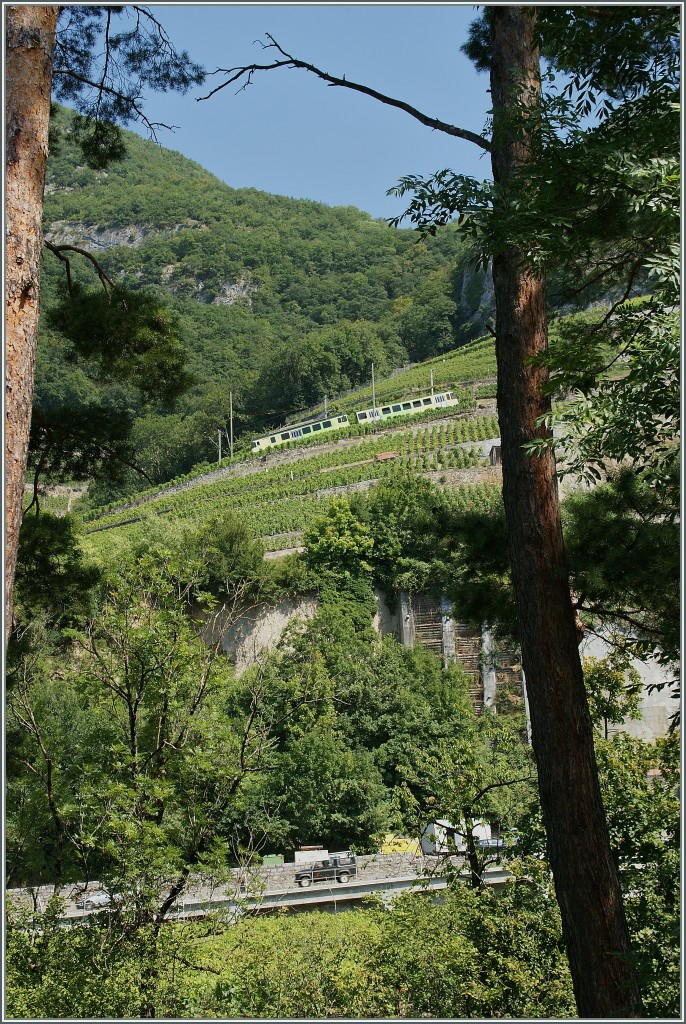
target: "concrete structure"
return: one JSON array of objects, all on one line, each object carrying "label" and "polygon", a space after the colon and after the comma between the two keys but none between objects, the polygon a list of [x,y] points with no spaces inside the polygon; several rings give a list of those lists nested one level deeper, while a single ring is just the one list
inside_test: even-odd
[{"label": "concrete structure", "polygon": [[[485,622],[478,630],[453,618],[451,602],[445,596],[400,592],[399,639],[406,647],[421,645],[443,659],[444,666],[457,661],[470,678],[470,691],[474,708],[479,714],[486,708],[522,708],[526,715],[528,739],[530,743],[530,717],[524,675],[517,652],[497,643],[492,628]],[[674,675],[653,659],[642,661],[634,659],[632,663],[643,683],[640,720],[628,720],[619,725],[609,727],[609,733],[622,731],[641,739],[652,740],[666,735],[678,705],[668,684]],[[609,643],[598,636],[586,635],[581,646],[581,657],[605,658],[612,649]]]},{"label": "concrete structure", "polygon": [[[628,720],[620,725],[609,725],[608,729],[610,734],[621,731],[640,739],[648,741],[667,735],[672,717],[679,710],[680,702],[672,695],[673,691],[668,684],[678,673],[678,669],[672,673],[653,659],[648,658],[643,661],[632,659],[631,666],[639,673],[643,686],[640,707],[641,718],[636,720]],[[587,634],[582,642],[580,650],[582,658],[591,657],[601,659],[607,657],[612,649],[611,645],[600,636]],[[653,689],[656,686],[662,686],[660,690]]]},{"label": "concrete structure", "polygon": [[275,648],[281,639],[287,626],[298,620],[305,622],[314,617],[320,605],[315,596],[303,596],[298,598],[285,598],[273,604],[262,603],[241,611],[234,616],[230,610],[223,608],[205,625],[204,636],[207,643],[215,643],[220,640],[222,650],[235,665],[237,676],[242,675],[248,668],[259,660],[260,655]]},{"label": "concrete structure", "polygon": [[[280,880],[283,884],[265,889],[258,886],[238,891],[231,883],[218,885],[207,879],[198,878],[193,885],[175,905],[172,917],[179,920],[206,916],[210,912],[224,911],[229,921],[235,921],[246,913],[272,912],[285,909],[293,912],[317,909],[336,912],[360,907],[373,894],[381,895],[385,905],[391,907],[394,896],[403,891],[423,892],[430,895],[446,888],[448,880],[444,873],[447,860],[467,877],[462,858],[428,857],[419,858],[402,873],[392,873],[387,876],[368,876],[343,884],[319,884],[302,890],[285,876]],[[26,890],[10,890],[7,896],[16,907],[24,907],[30,911],[34,907],[41,913],[53,891],[51,886],[32,891]],[[78,924],[92,913],[76,907],[73,899],[82,895],[85,887],[75,888],[72,894],[62,893],[67,903],[62,921],[66,924]],[[506,866],[490,866],[483,872],[483,882],[498,889],[505,885],[512,876]],[[89,887],[89,891],[95,891],[97,885]]]},{"label": "concrete structure", "polygon": [[488,624],[484,623],[482,627],[482,670],[484,707],[495,708],[497,685],[497,678],[493,634]]},{"label": "concrete structure", "polygon": [[[445,595],[399,593],[396,607],[392,610],[384,593],[377,588],[375,595],[377,608],[373,624],[380,636],[394,636],[407,647],[421,645],[441,658],[444,665],[458,662],[469,677],[471,697],[475,710],[523,707],[530,739],[529,712],[523,672],[517,653],[498,644],[492,629],[486,622],[479,629],[459,621],[453,616],[451,603]],[[229,611],[222,610],[204,627],[207,642],[214,642],[221,637],[222,648],[236,666],[239,675],[280,643],[287,626],[298,619],[304,623],[316,615],[320,603],[314,595],[282,600],[270,605],[262,604],[243,611],[232,620]],[[631,662],[645,684],[641,704],[641,719],[610,727],[610,732],[622,730],[645,741],[665,736],[678,705],[667,684],[673,675],[653,660]],[[587,635],[581,646],[582,657],[606,658],[612,647],[600,637]],[[655,685],[664,685],[662,690],[654,690]]]},{"label": "concrete structure", "polygon": [[491,628],[485,623],[480,629],[455,620],[451,602],[445,595],[438,597],[428,594],[412,594],[402,591],[399,596],[400,620],[399,639],[406,647],[420,645],[441,657],[444,665],[458,662],[469,677],[471,698],[476,711],[480,713],[485,707],[496,708],[499,694],[501,701],[525,703],[522,671],[514,652],[501,649],[495,642]]}]

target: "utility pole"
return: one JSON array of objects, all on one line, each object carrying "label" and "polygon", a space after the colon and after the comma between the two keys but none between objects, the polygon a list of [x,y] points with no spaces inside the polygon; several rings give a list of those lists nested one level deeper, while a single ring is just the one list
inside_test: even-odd
[{"label": "utility pole", "polygon": [[374,364],[372,361],[371,368],[372,390],[372,418],[373,428],[376,424],[376,412],[375,389]]},{"label": "utility pole", "polygon": [[210,435],[209,439],[218,449],[218,463],[221,463],[221,449],[222,445],[221,443],[222,433],[219,428],[217,431],[218,436],[218,440],[216,440]]},{"label": "utility pole", "polygon": [[431,368],[430,373],[430,382],[431,394],[433,397],[434,393],[433,370]]},{"label": "utility pole", "polygon": [[324,415],[326,419],[328,415],[328,396],[324,395]]},{"label": "utility pole", "polygon": [[234,450],[233,425],[233,412],[232,395],[232,391],[230,391],[230,452],[231,458],[233,458]]}]

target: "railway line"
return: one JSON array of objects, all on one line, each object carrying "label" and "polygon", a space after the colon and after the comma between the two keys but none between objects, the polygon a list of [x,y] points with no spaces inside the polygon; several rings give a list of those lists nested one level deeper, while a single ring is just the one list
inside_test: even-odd
[{"label": "railway line", "polygon": [[[361,438],[357,435],[346,437],[335,437],[316,445],[308,445],[269,452],[266,463],[262,461],[265,456],[254,455],[238,462],[211,470],[187,480],[167,485],[162,485],[150,495],[145,495],[134,501],[125,502],[110,510],[109,514],[135,509],[154,500],[174,495],[203,484],[212,483],[222,479],[228,479],[262,473],[266,467],[273,468],[299,461],[304,457],[340,450],[359,444]],[[423,420],[417,423],[386,427],[375,432],[374,436],[379,439],[396,437],[408,433],[415,434],[425,428],[429,422],[431,426],[441,426],[456,418],[464,417],[465,413],[461,411],[452,415],[443,415],[429,421]],[[475,415],[490,415],[495,411],[494,402],[484,402]]]}]

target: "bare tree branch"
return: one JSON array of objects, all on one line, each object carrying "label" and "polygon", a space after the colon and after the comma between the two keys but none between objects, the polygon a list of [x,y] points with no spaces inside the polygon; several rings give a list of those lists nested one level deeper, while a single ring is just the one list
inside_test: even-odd
[{"label": "bare tree branch", "polygon": [[268,43],[261,43],[263,49],[275,49],[285,58],[266,65],[255,64],[227,69],[218,68],[213,74],[223,73],[228,76],[226,80],[206,95],[196,98],[198,102],[206,100],[233,83],[244,80],[239,92],[251,84],[254,74],[259,71],[273,70],[285,67],[307,70],[326,82],[329,86],[346,88],[371,97],[385,104],[404,111],[427,127],[470,142],[487,152],[491,151],[491,145],[487,140],[473,132],[445,122],[425,114],[405,102],[386,95],[364,85],[331,75],[310,63],[299,59],[287,53],[268,32],[267,35]]}]

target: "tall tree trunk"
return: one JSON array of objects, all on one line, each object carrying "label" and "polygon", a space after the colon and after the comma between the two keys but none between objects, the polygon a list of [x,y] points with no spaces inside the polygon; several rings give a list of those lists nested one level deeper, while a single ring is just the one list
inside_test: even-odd
[{"label": "tall tree trunk", "polygon": [[5,483],[6,518],[5,633],[6,640],[12,627],[13,592],[26,470],[33,392],[39,308],[40,260],[43,242],[42,229],[43,192],[47,157],[53,55],[59,6],[18,5],[7,7],[6,17],[6,358]]},{"label": "tall tree trunk", "polygon": [[[537,762],[543,816],[579,1016],[584,1017],[633,1017],[641,1015],[640,995],[627,960],[629,936],[600,793],[594,747],[564,555],[555,465],[552,453],[532,458],[521,446],[546,432],[535,423],[550,407],[542,393],[546,370],[531,365],[531,358],[548,350],[544,279],[523,265],[522,254],[515,246],[494,256],[493,273],[496,304],[496,347],[498,374],[498,410],[502,443],[503,490],[522,652],[531,716],[532,742]],[[539,54],[535,36],[536,14],[534,7],[496,6],[492,8],[491,88],[494,116],[492,163],[494,180],[505,192],[535,162],[540,94]]]}]

